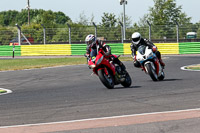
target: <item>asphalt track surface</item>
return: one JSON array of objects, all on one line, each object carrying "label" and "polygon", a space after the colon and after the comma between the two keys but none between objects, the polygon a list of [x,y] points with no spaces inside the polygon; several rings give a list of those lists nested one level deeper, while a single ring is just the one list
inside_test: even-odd
[{"label": "asphalt track surface", "polygon": [[[132,78],[132,86],[129,88],[124,88],[120,85],[114,87],[116,88],[110,90],[105,88],[96,75],[89,75],[93,72],[85,65],[60,67],[52,68],[28,70],[4,72],[0,72],[0,88],[3,88],[12,90],[12,94],[2,95],[0,97],[0,131],[2,130],[1,127],[17,125],[44,123],[77,120],[106,117],[130,115],[135,114],[142,114],[156,112],[161,112],[194,109],[200,108],[200,72],[184,71],[180,69],[183,66],[194,64],[199,64],[200,60],[200,56],[165,56],[164,61],[166,64],[165,72],[166,76],[165,80],[160,82],[153,82],[150,77],[138,68],[134,68],[132,62],[124,62],[128,71]],[[62,130],[52,133],[104,133],[111,133],[115,132],[132,133],[134,132],[139,133],[188,133],[186,132],[196,133],[200,133],[200,117],[192,117],[187,119],[170,120],[154,122],[148,122],[141,124],[136,124],[113,126],[107,126],[99,128],[80,129],[67,131],[66,130]]]}]

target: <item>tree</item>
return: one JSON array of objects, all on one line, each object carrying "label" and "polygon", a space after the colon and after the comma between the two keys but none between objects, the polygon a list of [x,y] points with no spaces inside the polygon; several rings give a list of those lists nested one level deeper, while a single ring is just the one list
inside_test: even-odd
[{"label": "tree", "polygon": [[55,42],[65,42],[69,41],[68,38],[68,33],[67,35],[68,31],[67,28],[61,28],[63,29],[58,29],[60,30],[56,32],[56,35],[54,35],[52,41]]},{"label": "tree", "polygon": [[42,25],[43,23],[46,27],[51,28],[55,27],[55,21],[56,17],[54,13],[52,13],[54,12],[50,10],[45,12],[42,14]]},{"label": "tree", "polygon": [[150,8],[150,14],[148,15],[148,19],[152,24],[159,25],[172,25],[176,23],[174,22],[178,22],[180,24],[185,24],[190,23],[191,17],[187,17],[187,15],[181,11],[182,7],[183,6],[178,6],[177,8],[176,1],[177,0],[154,0],[154,6]]},{"label": "tree", "polygon": [[[126,26],[128,28],[132,27],[131,26],[132,20],[131,22],[131,17],[130,17],[126,15],[125,14]],[[118,18],[118,22],[123,22],[123,13],[121,13]]]},{"label": "tree", "polygon": [[[30,12],[30,18],[31,23],[38,24],[48,24],[48,26],[46,25],[48,27],[52,27],[53,24],[61,25],[60,24],[64,25],[67,22],[72,20],[62,12],[54,12],[50,10],[48,11],[46,11],[42,9],[31,9]],[[0,25],[5,26],[15,26],[16,22],[17,23],[20,25],[24,25],[28,23],[28,11],[26,9],[22,9],[20,12],[13,10],[6,11],[0,12]]]},{"label": "tree", "polygon": [[5,27],[1,27],[0,25],[0,44],[7,45],[9,45],[9,42],[13,39],[14,33],[13,29],[9,28],[11,29],[9,29]]},{"label": "tree", "polygon": [[55,20],[57,24],[64,24],[70,20],[72,20],[62,12],[58,11],[60,12],[55,12],[54,15],[55,13],[56,20]]},{"label": "tree", "polygon": [[[20,24],[18,25],[28,24],[28,11],[24,9],[22,9],[20,13],[16,16],[16,23]],[[30,12],[30,15],[31,17],[29,18],[32,18],[31,13]],[[29,11],[31,12],[31,10]]]},{"label": "tree", "polygon": [[197,33],[197,38],[200,38],[200,28],[198,28]]},{"label": "tree", "polygon": [[90,25],[93,25],[94,19],[95,18],[93,13],[91,16],[90,23]]},{"label": "tree", "polygon": [[78,24],[86,26],[87,24],[88,26],[88,19],[84,12],[84,11],[79,15],[79,19]]},{"label": "tree", "polygon": [[[160,38],[167,37],[172,38],[170,37],[175,37],[176,34],[174,29],[175,27],[176,22],[178,22],[180,26],[181,25],[189,24],[191,20],[191,17],[187,17],[187,15],[181,11],[182,7],[183,6],[178,6],[177,8],[176,1],[177,0],[154,0],[154,6],[149,9],[149,11],[150,13],[145,15],[141,20],[140,23],[144,26],[148,26],[146,22],[148,20],[153,26],[152,31],[153,29],[154,37]],[[171,34],[172,33],[174,34]],[[175,36],[172,36],[173,35]]]},{"label": "tree", "polygon": [[34,24],[32,23],[31,25],[27,25],[27,24],[22,26],[21,28],[23,32],[23,34],[27,37],[33,37],[34,39],[34,43],[42,43],[43,39],[43,32],[41,24]]},{"label": "tree", "polygon": [[117,20],[116,15],[115,15],[112,13],[103,13],[102,19],[102,23],[100,23],[100,29],[98,30],[99,32],[98,31],[98,36],[103,37],[105,38],[103,39],[109,40],[113,40],[120,39],[121,37],[121,30],[120,26],[117,25]]},{"label": "tree", "polygon": [[111,14],[107,13],[104,12],[103,15],[105,16],[102,16],[102,24],[100,24],[104,27],[110,27],[108,28],[115,27],[116,26],[117,20],[115,17],[116,17],[114,14],[110,13]]},{"label": "tree", "polygon": [[10,11],[6,11],[0,12],[0,14],[1,22],[0,20],[1,25],[5,26],[14,25],[14,24],[16,20],[16,16],[17,16],[19,12],[14,10],[13,11],[9,10]]}]

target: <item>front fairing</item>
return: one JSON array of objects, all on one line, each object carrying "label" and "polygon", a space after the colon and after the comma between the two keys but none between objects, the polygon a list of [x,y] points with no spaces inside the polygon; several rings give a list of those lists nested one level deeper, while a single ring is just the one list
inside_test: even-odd
[{"label": "front fairing", "polygon": [[139,47],[138,50],[137,57],[136,58],[138,62],[142,65],[144,65],[145,62],[150,61],[154,61],[156,57],[155,53],[153,53],[152,49],[149,49],[148,46],[145,46],[143,45]]},{"label": "front fairing", "polygon": [[97,60],[96,64],[97,68],[105,67],[105,66],[111,70],[114,76],[115,74],[115,67],[112,62],[111,64],[109,60],[110,59],[108,59],[104,57],[103,58],[103,59],[101,58],[103,57],[99,58],[103,60],[100,62],[102,63],[97,64],[98,62]]},{"label": "front fairing", "polygon": [[112,71],[113,75],[115,75],[115,67],[113,63],[110,63],[109,59],[107,58],[105,58],[107,57],[103,55],[103,51],[101,48],[98,52],[97,56],[96,57],[95,63],[94,63],[90,60],[88,63],[89,66],[92,66],[93,70],[93,71],[96,75],[98,70],[106,67]]},{"label": "front fairing", "polygon": [[88,67],[92,69],[96,67],[96,66],[90,59],[88,62]]}]

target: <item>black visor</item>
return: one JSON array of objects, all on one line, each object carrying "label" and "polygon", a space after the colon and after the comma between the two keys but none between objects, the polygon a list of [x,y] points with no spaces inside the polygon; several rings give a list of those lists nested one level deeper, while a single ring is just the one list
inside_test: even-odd
[{"label": "black visor", "polygon": [[132,41],[134,42],[138,42],[140,39],[140,37],[136,37],[138,38],[133,38]]},{"label": "black visor", "polygon": [[95,43],[95,37],[92,38],[92,39],[86,42],[88,44],[86,45],[90,45],[94,43]]}]

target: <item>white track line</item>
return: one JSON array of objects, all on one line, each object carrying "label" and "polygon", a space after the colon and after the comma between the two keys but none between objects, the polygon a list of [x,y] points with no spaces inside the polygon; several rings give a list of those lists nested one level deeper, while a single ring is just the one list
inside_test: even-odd
[{"label": "white track line", "polygon": [[149,113],[135,114],[129,115],[115,116],[107,117],[97,118],[83,119],[79,120],[65,121],[56,122],[44,123],[31,124],[19,125],[8,126],[0,127],[0,129],[9,128],[27,127],[32,126],[42,126],[46,125],[59,124],[69,123],[82,122],[88,121],[99,120],[103,120],[117,118],[133,117],[136,116],[145,116],[152,115],[161,114],[176,113],[186,112],[195,111],[200,111],[200,108],[195,108],[197,109],[193,109],[179,110],[172,111],[156,112]]}]

